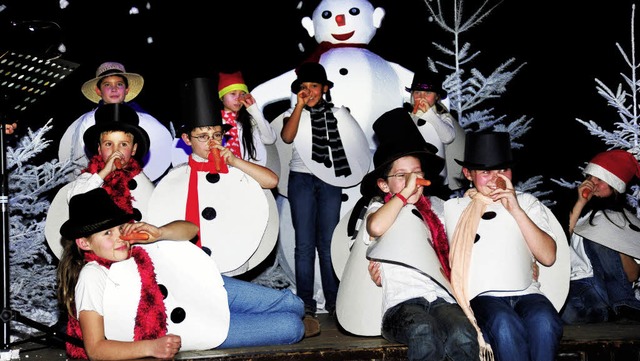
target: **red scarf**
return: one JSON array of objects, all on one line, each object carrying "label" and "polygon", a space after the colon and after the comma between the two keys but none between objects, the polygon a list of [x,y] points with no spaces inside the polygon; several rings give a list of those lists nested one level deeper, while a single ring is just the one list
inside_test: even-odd
[{"label": "red scarf", "polygon": [[231,125],[231,129],[226,133],[229,137],[227,140],[226,145],[232,152],[237,158],[243,159],[240,148],[239,132],[236,120],[237,116],[237,113],[229,111],[221,110],[223,121],[227,124]]},{"label": "red scarf", "polygon": [[[449,245],[444,226],[438,217],[432,209],[430,200],[426,197],[423,194],[414,205],[420,213],[431,233],[433,241],[432,245],[443,268],[446,278],[450,279],[451,270],[449,262]],[[385,203],[389,201],[394,195],[389,192],[384,199]]]},{"label": "red scarf", "polygon": [[[190,174],[187,199],[185,216],[185,220],[193,223],[200,227],[200,210],[198,190],[198,172],[205,171],[212,174],[221,173],[228,173],[228,168],[223,158],[221,161],[220,173],[216,170],[212,152],[210,152],[208,162],[198,162],[191,155],[189,158]],[[196,244],[200,248],[202,247],[201,238],[201,232],[199,228]]]},{"label": "red scarf", "polygon": [[[167,334],[167,316],[162,293],[156,279],[155,269],[152,261],[147,252],[140,247],[132,247],[131,254],[136,263],[141,280],[141,295],[138,306],[135,320],[134,333],[134,341],[157,339]],[[74,315],[69,315],[67,327],[67,334],[82,340],[82,333],[79,321]],[[75,359],[87,359],[86,351],[81,347],[66,342],[66,350],[69,357]],[[92,252],[85,252],[85,262],[95,261],[108,269],[114,262],[97,256]]]},{"label": "red scarf", "polygon": [[[102,186],[111,197],[119,208],[130,214],[133,213],[133,207],[132,203],[134,199],[131,194],[129,187],[130,181],[141,172],[141,168],[138,162],[132,157],[122,170],[116,170],[112,172],[105,178]],[[82,172],[83,173],[87,172],[92,174],[96,174],[105,167],[105,163],[101,155],[94,155],[91,159],[88,165]]]},{"label": "red scarf", "polygon": [[350,47],[355,48],[366,48],[368,44],[358,43],[333,43],[326,41],[322,41],[324,42],[319,43],[313,52],[308,57],[304,62],[309,62],[318,63],[322,54],[331,49],[338,48]]}]

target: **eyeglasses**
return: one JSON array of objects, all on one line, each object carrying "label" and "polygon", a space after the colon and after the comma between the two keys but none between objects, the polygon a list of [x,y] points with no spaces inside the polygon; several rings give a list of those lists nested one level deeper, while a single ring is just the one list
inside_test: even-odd
[{"label": "eyeglasses", "polygon": [[212,136],[208,134],[204,134],[198,135],[197,136],[191,135],[191,138],[195,138],[196,139],[200,142],[208,142],[211,138],[218,140],[222,139],[223,135],[223,133],[221,132],[215,132]]},{"label": "eyeglasses", "polygon": [[424,172],[412,172],[408,173],[398,173],[390,175],[387,175],[386,178],[399,178],[404,179],[407,174],[411,174],[412,173],[421,178],[423,178],[425,174]]}]

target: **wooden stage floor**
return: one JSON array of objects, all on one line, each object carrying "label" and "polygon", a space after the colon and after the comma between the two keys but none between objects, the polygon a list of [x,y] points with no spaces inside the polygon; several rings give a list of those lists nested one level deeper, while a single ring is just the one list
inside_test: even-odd
[{"label": "wooden stage floor", "polygon": [[[293,345],[185,352],[180,352],[174,360],[196,360],[200,361],[213,360],[244,360],[261,361],[284,360],[309,360],[372,361],[376,360],[393,361],[406,359],[406,346],[389,342],[380,337],[361,337],[349,335],[342,331],[327,314],[319,314],[322,330],[321,335],[303,340]],[[615,322],[575,326],[566,326],[557,361],[640,361],[640,323],[622,320]],[[29,343],[20,345],[20,360],[68,361],[62,348]]]}]

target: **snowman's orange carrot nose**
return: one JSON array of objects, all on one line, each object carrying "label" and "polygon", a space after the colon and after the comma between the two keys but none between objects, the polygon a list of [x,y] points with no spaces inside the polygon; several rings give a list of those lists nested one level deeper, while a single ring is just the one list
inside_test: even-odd
[{"label": "snowman's orange carrot nose", "polygon": [[211,148],[211,152],[216,170],[216,171],[220,172],[221,168],[221,159],[220,150],[217,148]]},{"label": "snowman's orange carrot nose", "polygon": [[427,179],[419,178],[416,179],[416,184],[422,186],[429,186],[431,185],[431,181]]},{"label": "snowman's orange carrot nose", "polygon": [[115,164],[116,169],[122,169],[122,162],[120,158],[116,158],[114,161],[114,166]]},{"label": "snowman's orange carrot nose", "polygon": [[125,240],[123,241],[140,240],[148,240],[149,238],[149,234],[142,232],[133,232],[127,235],[120,235],[120,239]]},{"label": "snowman's orange carrot nose", "polygon": [[581,194],[583,198],[588,199],[589,195],[590,195],[591,191],[589,188],[585,188],[585,190],[584,188]]}]

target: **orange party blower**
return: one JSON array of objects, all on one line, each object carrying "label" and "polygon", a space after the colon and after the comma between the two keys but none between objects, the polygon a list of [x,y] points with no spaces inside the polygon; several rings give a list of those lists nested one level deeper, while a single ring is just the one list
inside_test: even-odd
[{"label": "orange party blower", "polygon": [[431,185],[431,181],[430,180],[421,178],[417,178],[416,180],[416,184],[422,186],[429,186]]},{"label": "orange party blower", "polygon": [[140,240],[148,240],[150,236],[146,233],[142,232],[133,232],[127,235],[120,235],[120,239],[127,241]]}]

